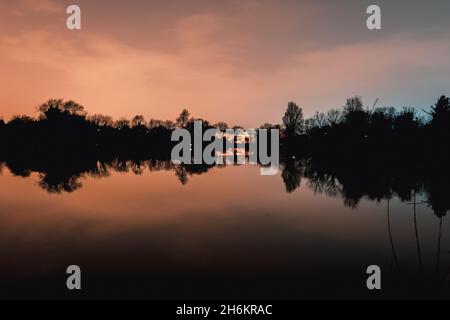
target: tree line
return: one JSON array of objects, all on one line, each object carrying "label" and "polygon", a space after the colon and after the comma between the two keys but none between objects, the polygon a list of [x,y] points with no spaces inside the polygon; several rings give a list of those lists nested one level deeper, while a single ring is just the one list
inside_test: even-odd
[{"label": "tree line", "polygon": [[422,109],[420,113],[417,109],[406,107],[400,110],[393,107],[364,108],[361,97],[356,96],[348,99],[342,109],[332,109],[325,113],[317,112],[310,118],[304,119],[302,109],[294,102],[289,103],[281,126],[284,136],[284,146],[283,151],[287,153],[308,156],[316,156],[334,154],[355,156],[369,154],[406,154],[414,158],[420,155],[446,154],[449,150],[450,132],[450,99],[446,96],[441,96],[434,105],[427,109]]},{"label": "tree line", "polygon": [[[437,153],[448,153],[448,143],[450,139],[450,99],[442,95],[434,105],[422,112],[406,107],[400,110],[390,107],[365,108],[360,96],[348,98],[342,109],[332,109],[325,113],[317,112],[310,118],[304,119],[302,108],[293,102],[289,102],[281,124],[262,124],[259,129],[276,129],[280,130],[281,153],[304,158],[326,156],[332,154],[355,157],[370,154],[400,154],[409,156],[410,160]],[[222,132],[230,128],[226,122],[211,123],[206,120],[192,117],[187,109],[183,110],[175,120],[147,120],[141,115],[137,115],[130,120],[123,118],[114,121],[109,115],[95,114],[89,115],[83,106],[71,100],[51,99],[38,107],[39,113],[38,117],[16,116],[7,122],[0,120],[1,154],[24,156],[46,156],[61,153],[68,155],[92,154],[114,156],[168,156],[173,145],[170,138],[174,128],[186,128],[193,131],[193,122],[198,120],[202,121],[204,129],[216,128]],[[239,125],[231,129],[241,129]]]},{"label": "tree line", "polygon": [[[281,176],[288,192],[293,192],[300,186],[302,178],[306,178],[309,187],[315,191],[342,197],[347,205],[355,207],[364,196],[377,201],[397,196],[403,201],[410,201],[415,194],[425,193],[427,201],[437,216],[443,217],[450,208],[448,182],[450,178],[449,156],[450,122],[450,98],[442,96],[431,106],[421,111],[410,108],[396,109],[391,107],[365,108],[360,97],[349,98],[343,107],[323,113],[318,112],[305,120],[302,109],[294,102],[289,102],[281,124],[264,124],[259,128],[280,130]],[[90,115],[77,102],[52,99],[39,106],[39,117],[17,116],[6,122],[0,119],[0,172],[3,163],[17,176],[27,177],[33,172],[40,172],[40,187],[50,192],[70,192],[82,187],[78,178],[88,175],[95,177],[107,176],[110,170],[121,171],[130,170],[139,175],[146,166],[152,170],[159,167],[174,171],[182,184],[187,183],[189,175],[206,173],[213,166],[199,165],[174,165],[170,161],[172,131],[178,127],[192,129],[194,120],[201,120],[205,128],[216,128],[223,131],[229,128],[225,122],[211,124],[207,121],[193,118],[185,108],[174,121],[147,120],[139,115],[130,120],[122,118],[116,121],[106,115]]]}]

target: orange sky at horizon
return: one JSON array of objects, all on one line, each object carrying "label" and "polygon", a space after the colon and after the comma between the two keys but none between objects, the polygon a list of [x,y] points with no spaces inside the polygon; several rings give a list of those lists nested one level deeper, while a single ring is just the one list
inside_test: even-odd
[{"label": "orange sky at horizon", "polygon": [[[279,123],[289,100],[297,102],[308,116],[317,110],[322,111],[342,106],[348,96],[360,95],[369,107],[377,97],[382,105],[426,107],[434,103],[439,95],[449,93],[450,83],[450,29],[447,21],[437,14],[449,6],[445,2],[431,9],[418,8],[409,15],[425,15],[411,24],[411,16],[404,15],[396,5],[383,6],[383,30],[374,33],[365,28],[365,2],[345,0],[339,5],[334,1],[226,1],[131,1],[126,4],[115,1],[76,1],[82,9],[82,31],[68,31],[65,26],[67,0],[26,0],[10,1],[0,0],[0,117],[7,119],[18,114],[37,115],[36,106],[50,98],[73,99],[86,107],[87,112],[109,114],[116,119],[141,114],[148,119],[174,119],[183,108],[188,108],[193,116],[216,122],[220,121],[253,128],[266,122]],[[435,24],[427,25],[427,14],[435,17]]]}]

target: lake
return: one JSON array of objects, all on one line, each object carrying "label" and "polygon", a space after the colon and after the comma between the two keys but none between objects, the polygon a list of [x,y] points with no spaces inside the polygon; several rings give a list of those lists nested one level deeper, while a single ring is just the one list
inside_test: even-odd
[{"label": "lake", "polygon": [[[210,167],[205,170],[187,171],[163,161],[116,164],[114,168],[98,163],[98,170],[63,179],[63,184],[54,184],[48,174],[30,171],[18,176],[3,165],[0,181],[0,298],[70,298],[211,299],[413,298],[450,298],[450,220],[435,215],[422,191],[409,201],[400,200],[395,194],[390,200],[364,197],[355,203],[345,199],[339,191],[339,182],[335,180],[337,191],[319,185],[301,173],[292,174],[280,171],[276,176],[261,176],[257,165]],[[77,264],[82,269],[82,290],[78,292],[66,290],[66,267]],[[371,265],[380,265],[382,290],[369,291],[366,286],[366,268]]]}]

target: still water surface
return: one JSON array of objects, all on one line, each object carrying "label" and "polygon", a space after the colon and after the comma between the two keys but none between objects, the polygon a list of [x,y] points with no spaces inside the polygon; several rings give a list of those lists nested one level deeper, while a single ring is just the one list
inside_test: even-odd
[{"label": "still water surface", "polygon": [[[0,180],[0,298],[127,298],[169,299],[201,298],[281,298],[285,299],[308,298],[450,298],[450,219],[436,217],[427,204],[421,204],[423,195],[417,194],[415,215],[414,205],[395,198],[378,201],[363,199],[354,207],[349,207],[340,196],[314,192],[308,179],[299,177],[300,186],[288,192],[280,174],[273,176],[259,176],[259,167],[250,165],[215,167],[202,174],[182,175],[171,168],[164,170],[151,170],[144,165],[137,171],[119,172],[111,170],[108,177],[83,176],[71,182],[77,187],[71,192],[50,193],[42,187],[42,175],[33,171],[27,178],[15,176],[4,166]],[[82,292],[70,292],[65,288],[66,266],[77,264],[82,268]],[[382,272],[382,291],[370,292],[366,289],[366,267],[373,264],[380,265]]]}]

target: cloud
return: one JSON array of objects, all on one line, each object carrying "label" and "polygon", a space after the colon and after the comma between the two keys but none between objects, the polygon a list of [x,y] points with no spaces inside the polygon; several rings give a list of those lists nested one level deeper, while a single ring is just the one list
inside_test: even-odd
[{"label": "cloud", "polygon": [[[35,105],[51,97],[71,98],[80,101],[91,113],[107,113],[117,117],[142,114],[148,117],[173,119],[182,108],[188,107],[193,114],[214,121],[224,120],[232,124],[257,127],[261,122],[279,122],[288,100],[295,100],[304,108],[307,115],[318,109],[325,110],[343,103],[346,97],[354,94],[363,95],[369,103],[376,97],[382,98],[382,103],[397,105],[431,103],[435,95],[444,93],[450,85],[448,77],[450,48],[449,33],[443,33],[427,38],[395,33],[389,36],[368,36],[364,39],[355,39],[349,34],[349,41],[329,43],[321,38],[313,38],[317,31],[302,27],[311,27],[314,20],[303,12],[286,13],[287,7],[274,8],[247,3],[247,6],[235,6],[222,11],[209,8],[178,12],[176,20],[165,15],[163,21],[147,29],[147,22],[152,16],[141,16],[138,22],[130,18],[135,7],[124,13],[123,24],[106,24],[108,30],[99,28],[94,19],[100,14],[84,3],[83,10],[89,10],[91,19],[82,25],[87,27],[80,32],[71,32],[65,29],[64,24],[64,12],[51,19],[39,16],[39,23],[49,21],[54,24],[36,28],[37,23],[14,26],[13,31],[0,36],[0,82],[0,100],[3,105],[2,114],[7,117],[17,113],[30,113]],[[40,7],[36,0],[34,10],[44,10],[49,13],[54,12],[53,1]],[[298,42],[294,34],[304,34]],[[13,19],[9,25],[17,24]]]},{"label": "cloud", "polygon": [[61,4],[54,0],[17,0],[14,5],[11,9],[11,12],[16,15],[25,15],[31,13],[60,13],[64,12],[64,8]]}]

